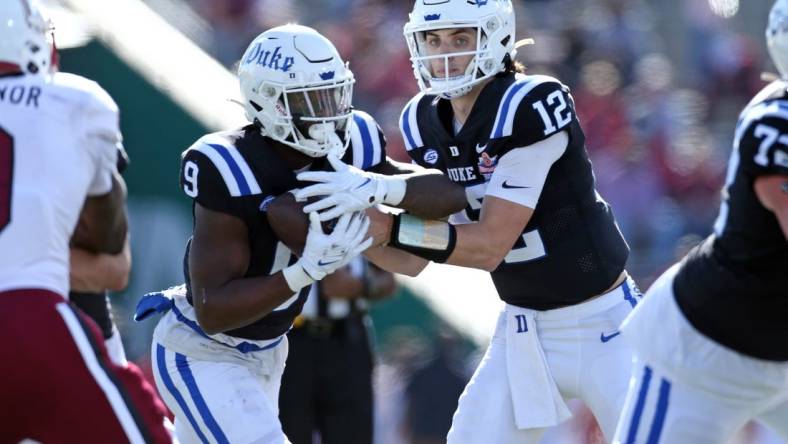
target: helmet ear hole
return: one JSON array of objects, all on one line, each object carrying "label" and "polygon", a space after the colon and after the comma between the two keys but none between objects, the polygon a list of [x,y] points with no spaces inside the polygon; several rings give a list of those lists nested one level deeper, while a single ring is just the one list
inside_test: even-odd
[{"label": "helmet ear hole", "polygon": [[[249,100],[250,105],[258,112],[262,111],[262,107],[258,104],[255,102],[251,100]],[[255,120],[257,120],[256,118]]]},{"label": "helmet ear hole", "polygon": [[[511,35],[507,35],[504,39],[501,40],[501,44],[502,46],[506,46],[511,39]],[[510,54],[506,54],[507,57]]]}]

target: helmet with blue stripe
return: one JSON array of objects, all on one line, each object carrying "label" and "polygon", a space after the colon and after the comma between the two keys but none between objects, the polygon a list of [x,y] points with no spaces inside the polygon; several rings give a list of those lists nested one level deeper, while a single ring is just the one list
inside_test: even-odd
[{"label": "helmet with blue stripe", "polygon": [[[404,34],[407,41],[414,73],[422,92],[439,95],[449,99],[461,96],[470,91],[473,86],[497,74],[505,69],[507,59],[513,61],[516,53],[515,44],[515,16],[511,0],[417,0],[404,29]],[[429,32],[447,29],[467,29],[475,30],[473,36],[476,40],[475,47],[454,52],[436,52],[431,50],[428,40]],[[467,65],[459,70],[449,68],[452,58],[460,58],[472,56]],[[443,61],[442,69],[435,69],[436,63],[440,66]]]},{"label": "helmet with blue stripe", "polygon": [[262,134],[312,157],[320,157],[332,152],[341,158],[349,143],[348,132],[352,115],[352,87],[355,81],[352,73],[331,42],[312,28],[293,24],[273,28],[261,34],[251,42],[239,64],[238,72],[240,87],[247,118],[260,127]]}]

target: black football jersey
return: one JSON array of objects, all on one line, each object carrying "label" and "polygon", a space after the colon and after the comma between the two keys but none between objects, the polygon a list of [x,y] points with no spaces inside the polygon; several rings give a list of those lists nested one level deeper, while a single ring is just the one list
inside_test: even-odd
[{"label": "black football jersey", "polygon": [[788,175],[788,84],[778,80],[762,90],[743,111],[737,125],[718,217],[714,226],[714,233],[685,257],[674,281],[674,290],[678,304],[690,322],[701,332],[727,347],[754,357],[788,362],[788,244],[774,213],[763,207],[754,190],[755,179],[764,175]]},{"label": "black football jersey", "polygon": [[[180,181],[183,191],[196,202],[209,209],[229,214],[243,220],[248,229],[251,251],[249,267],[244,277],[271,275],[296,262],[297,258],[275,235],[264,213],[268,202],[285,192],[306,185],[296,180],[296,174],[274,149],[271,139],[264,138],[255,126],[250,125],[237,130],[214,133],[202,137],[182,154]],[[362,111],[354,111],[350,132],[350,144],[342,159],[345,163],[367,170],[374,170],[386,159],[384,135],[374,119]],[[309,287],[305,287],[269,314],[249,325],[225,333],[237,337],[257,340],[274,338],[288,331],[294,319],[300,312],[309,292]],[[184,264],[188,301],[192,303],[188,264],[189,245],[187,247]],[[324,157],[314,160],[309,170],[325,170],[331,168]]]},{"label": "black football jersey", "polygon": [[408,153],[415,162],[425,167],[440,169],[453,181],[465,186],[468,204],[463,213],[453,216],[453,222],[477,221],[499,158],[513,149],[530,146],[564,130],[568,135],[568,146],[560,158],[552,164],[532,217],[518,240],[500,265],[490,274],[500,296],[508,304],[542,310],[576,304],[601,293],[612,285],[623,270],[629,250],[614,220],[610,207],[595,190],[595,181],[584,144],[585,138],[575,113],[574,104],[568,88],[552,77],[537,75],[508,74],[496,77],[484,87],[464,125],[456,135],[453,130],[450,102],[430,95],[419,94],[406,105],[399,121]]}]

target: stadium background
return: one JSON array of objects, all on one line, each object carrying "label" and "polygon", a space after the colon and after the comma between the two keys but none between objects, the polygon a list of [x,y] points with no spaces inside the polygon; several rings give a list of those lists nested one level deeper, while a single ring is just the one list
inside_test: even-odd
[{"label": "stadium background", "polygon": [[[627,268],[644,291],[663,270],[708,233],[719,205],[719,193],[738,112],[762,85],[761,71],[772,71],[762,35],[771,2],[726,0],[515,0],[519,38],[533,37],[537,44],[520,48],[518,58],[530,72],[555,75],[572,89],[601,193],[611,204],[632,250]],[[171,35],[152,25],[148,13],[155,13],[230,70],[252,38],[269,27],[292,21],[313,26],[334,42],[357,76],[353,104],[375,116],[387,135],[389,156],[407,160],[396,123],[402,106],[417,91],[402,32],[412,0],[150,0],[115,0],[107,2],[134,32],[122,32],[96,2],[85,0],[50,0],[61,46],[61,68],[97,80],[118,101],[126,147],[133,161],[127,175],[134,266],[128,290],[111,298],[129,358],[145,366],[154,320],[134,325],[129,316],[141,294],[182,282],[182,253],[191,228],[190,202],[178,189],[179,154],[203,133],[218,129],[235,110],[190,105],[220,88],[212,82],[199,83],[205,61],[166,52]],[[377,443],[417,442],[418,429],[406,406],[435,401],[439,394],[415,393],[409,382],[413,373],[430,367],[435,382],[468,376],[485,345],[499,303],[484,274],[434,269],[418,280],[408,280],[393,299],[372,307],[380,359],[377,374]],[[578,437],[591,428],[581,407],[575,406],[580,418],[547,437],[546,442],[587,442]],[[757,429],[749,429],[738,442],[779,443]],[[140,52],[125,48],[144,36],[149,45]],[[439,403],[430,406],[436,417],[427,422],[442,428]]]}]

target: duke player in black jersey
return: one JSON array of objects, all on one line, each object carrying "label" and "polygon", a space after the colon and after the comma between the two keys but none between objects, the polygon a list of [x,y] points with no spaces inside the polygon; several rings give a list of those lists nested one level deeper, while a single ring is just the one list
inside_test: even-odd
[{"label": "duke player in black jersey", "polygon": [[[571,416],[564,400],[579,397],[591,408],[607,437],[611,439],[626,392],[631,366],[631,351],[616,337],[618,325],[638,302],[638,292],[624,270],[628,249],[607,203],[597,194],[583,136],[568,88],[552,77],[521,74],[515,63],[515,20],[511,1],[451,0],[440,2],[418,0],[404,29],[421,92],[405,106],[400,123],[407,150],[415,163],[443,171],[451,181],[464,186],[468,205],[447,223],[404,214],[393,216],[372,212],[375,240],[389,245],[368,250],[365,254],[390,271],[421,270],[428,260],[488,270],[505,305],[488,351],[460,400],[448,438],[448,443],[537,443],[547,428]],[[365,200],[354,198],[369,177],[349,167],[334,173],[302,173],[299,178],[322,182],[297,193],[301,199],[318,194],[332,194],[325,209],[356,212]],[[424,191],[436,203],[443,196]],[[306,209],[323,209],[323,200]]]},{"label": "duke player in black jersey", "polygon": [[266,216],[266,210],[276,199],[301,186],[295,175],[298,171],[330,168],[324,157],[331,152],[338,168],[346,163],[362,170],[408,173],[376,182],[379,201],[420,212],[418,197],[410,196],[409,183],[433,185],[448,197],[445,204],[420,208],[428,215],[445,206],[444,215],[463,205],[462,188],[443,182],[440,172],[415,172],[399,168],[385,157],[385,140],[375,121],[367,113],[351,110],[353,75],[330,42],[311,28],[287,24],[262,33],[250,44],[239,65],[239,78],[246,114],[252,124],[237,130],[206,134],[182,154],[181,181],[184,192],[194,200],[194,230],[184,260],[186,284],[170,291],[146,296],[139,304],[137,318],[154,311],[167,312],[156,327],[152,348],[154,373],[161,396],[176,415],[176,433],[182,442],[287,443],[277,416],[279,387],[287,351],[286,334],[305,302],[311,284],[345,265],[368,246],[372,239],[365,240],[369,220],[361,213],[341,214],[330,233],[325,233],[315,213],[310,214],[310,225],[304,245],[285,245]]},{"label": "duke player in black jersey", "polygon": [[770,55],[782,76],[758,93],[741,113],[735,132],[719,214],[712,234],[660,277],[649,290],[642,304],[627,318],[622,327],[622,337],[634,347],[636,360],[626,404],[616,431],[615,443],[678,443],[711,444],[725,443],[749,420],[757,419],[769,425],[784,439],[788,438],[788,81],[788,1],[778,0],[772,8],[766,33]]}]

